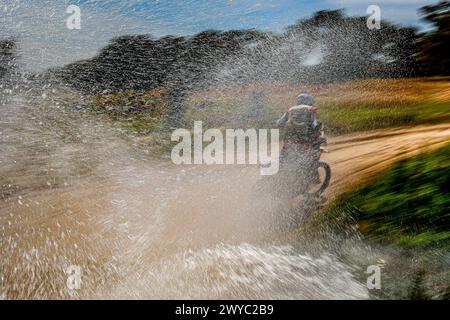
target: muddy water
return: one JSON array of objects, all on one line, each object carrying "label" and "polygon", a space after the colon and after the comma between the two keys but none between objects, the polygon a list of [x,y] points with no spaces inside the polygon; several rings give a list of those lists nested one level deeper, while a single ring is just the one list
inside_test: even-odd
[{"label": "muddy water", "polygon": [[[0,247],[2,255],[0,265],[0,295],[4,298],[245,298],[357,299],[370,297],[363,278],[355,276],[365,271],[370,250],[355,237],[348,251],[355,250],[364,258],[344,262],[337,248],[330,246],[336,239],[323,240],[316,243],[278,241],[260,225],[277,227],[273,216],[255,213],[248,199],[259,172],[257,168],[240,166],[200,167],[179,167],[152,155],[152,149],[123,134],[104,119],[90,115],[73,108],[68,108],[46,98],[14,96],[2,107],[0,155],[1,166]],[[82,269],[81,286],[77,291],[68,287],[66,270],[72,264]]]}]

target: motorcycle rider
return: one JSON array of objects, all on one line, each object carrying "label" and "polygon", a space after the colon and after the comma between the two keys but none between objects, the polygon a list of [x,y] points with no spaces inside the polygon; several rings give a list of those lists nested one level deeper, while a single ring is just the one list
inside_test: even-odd
[{"label": "motorcycle rider", "polygon": [[[280,156],[280,166],[293,165],[299,168],[301,173],[308,183],[319,183],[320,181],[317,164],[320,158],[320,145],[325,143],[326,141],[322,134],[322,125],[317,119],[315,101],[313,96],[306,92],[302,92],[297,97],[297,105],[289,109],[277,122],[278,127],[285,130],[284,141]],[[297,166],[300,161],[301,166]]]}]

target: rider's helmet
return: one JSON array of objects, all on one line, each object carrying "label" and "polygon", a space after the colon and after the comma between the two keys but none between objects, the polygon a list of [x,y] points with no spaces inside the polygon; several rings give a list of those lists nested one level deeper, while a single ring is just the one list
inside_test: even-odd
[{"label": "rider's helmet", "polygon": [[314,106],[315,100],[313,96],[306,92],[301,92],[297,97],[297,103],[300,105]]}]

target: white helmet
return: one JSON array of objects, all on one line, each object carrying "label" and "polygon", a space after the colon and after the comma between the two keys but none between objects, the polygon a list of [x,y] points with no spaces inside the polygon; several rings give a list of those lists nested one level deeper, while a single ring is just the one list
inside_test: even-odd
[{"label": "white helmet", "polygon": [[297,97],[297,103],[300,105],[314,106],[315,100],[313,96],[306,92],[301,92]]}]

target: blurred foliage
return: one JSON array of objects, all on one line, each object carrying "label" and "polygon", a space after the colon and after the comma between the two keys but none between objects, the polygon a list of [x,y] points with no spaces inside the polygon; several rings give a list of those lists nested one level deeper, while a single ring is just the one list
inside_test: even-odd
[{"label": "blurred foliage", "polygon": [[337,134],[371,130],[383,128],[407,125],[430,124],[450,121],[450,104],[428,101],[420,103],[405,105],[393,105],[375,106],[369,102],[362,104],[356,109],[351,109],[344,107],[340,107],[339,104],[323,108],[321,115],[324,122],[328,127],[328,132]]},{"label": "blurred foliage", "polygon": [[158,139],[163,139],[158,135],[163,133],[167,130],[168,110],[168,91],[163,88],[159,88],[149,91],[128,91],[113,93],[99,94],[90,96],[87,103],[91,111],[104,114],[119,128],[123,129],[126,133],[138,136],[148,136],[157,134]]},{"label": "blurred foliage", "polygon": [[4,78],[12,71],[16,68],[17,60],[18,53],[17,40],[13,38],[8,38],[4,39],[0,39],[0,80]]},{"label": "blurred foliage", "polygon": [[374,241],[382,243],[389,243],[407,247],[438,248],[450,249],[450,144],[436,151],[420,155],[401,161],[393,166],[383,177],[356,191],[344,194],[336,203],[326,209],[324,217],[328,219],[342,219],[343,215],[348,215],[347,219],[348,223],[357,223],[361,232],[368,238]]},{"label": "blurred foliage", "polygon": [[167,114],[167,90],[163,88],[158,88],[153,90],[141,92],[131,91],[94,95],[91,99],[91,107],[101,111],[107,111],[112,113],[145,112],[154,117],[161,117]]},{"label": "blurred foliage", "polygon": [[421,69],[420,72],[425,75],[449,75],[450,71],[450,1],[441,1],[439,3],[422,7],[419,12],[422,16],[423,20],[431,25],[432,29],[424,34],[418,36],[418,49],[417,60]]}]

